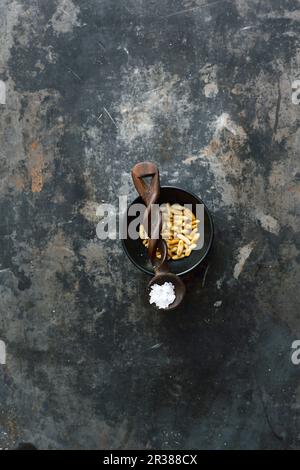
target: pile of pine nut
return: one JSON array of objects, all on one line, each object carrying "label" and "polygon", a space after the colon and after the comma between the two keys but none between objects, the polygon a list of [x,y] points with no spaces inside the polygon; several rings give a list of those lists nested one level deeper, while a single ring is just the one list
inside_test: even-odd
[{"label": "pile of pine nut", "polygon": [[[191,210],[177,203],[171,205],[169,203],[159,206],[162,213],[162,227],[161,236],[166,241],[168,250],[168,259],[177,260],[188,257],[197,246],[200,235],[198,228],[200,222],[195,216]],[[142,224],[140,223],[139,234],[145,247],[148,247],[148,240],[149,238]],[[157,249],[156,257],[161,258],[161,253]]]}]

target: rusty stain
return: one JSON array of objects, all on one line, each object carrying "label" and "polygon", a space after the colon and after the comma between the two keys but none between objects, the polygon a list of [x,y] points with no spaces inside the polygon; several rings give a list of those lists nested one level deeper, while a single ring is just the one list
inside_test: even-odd
[{"label": "rusty stain", "polygon": [[33,141],[30,147],[31,151],[29,153],[29,163],[28,167],[29,173],[31,180],[31,191],[34,193],[38,193],[42,191],[44,183],[44,176],[43,172],[45,165],[43,156],[41,153],[39,144],[37,141]]},{"label": "rusty stain", "polygon": [[204,150],[203,153],[205,155],[209,157],[210,156],[215,154],[219,151],[221,147],[221,143],[219,139],[215,138],[211,140],[211,141]]},{"label": "rusty stain", "polygon": [[31,179],[31,189],[33,193],[38,193],[42,191],[44,182],[44,177],[43,173],[44,165],[44,160],[42,155],[40,154],[36,154],[38,155],[31,155],[31,159],[29,167],[29,172]]},{"label": "rusty stain", "polygon": [[43,173],[44,161],[42,155],[38,155],[35,159],[35,162],[33,167],[32,167],[30,172],[31,176],[31,189],[33,193],[37,193],[42,191],[43,187],[44,180]]},{"label": "rusty stain", "polygon": [[31,145],[31,149],[33,150],[37,150],[38,146],[38,142],[37,141],[33,141]]},{"label": "rusty stain", "polygon": [[9,435],[12,440],[16,440],[18,436],[18,429],[17,422],[12,418],[11,418],[7,420],[6,425],[7,430]]}]

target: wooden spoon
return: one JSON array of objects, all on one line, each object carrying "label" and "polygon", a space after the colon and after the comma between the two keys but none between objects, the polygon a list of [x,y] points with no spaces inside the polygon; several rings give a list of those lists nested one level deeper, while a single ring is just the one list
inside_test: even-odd
[{"label": "wooden spoon", "polygon": [[[175,301],[163,310],[172,310],[179,306],[183,299],[186,291],[183,281],[175,274],[170,271],[167,261],[167,255],[168,251],[166,242],[161,238],[162,216],[161,211],[153,210],[153,204],[157,203],[160,193],[160,183],[159,172],[157,166],[150,162],[141,162],[134,166],[131,173],[134,185],[137,191],[146,205],[146,210],[144,216],[144,223],[148,228],[149,243],[148,246],[148,255],[152,264],[155,274],[149,283],[147,289],[148,296],[149,296],[151,288],[155,284],[163,285],[166,282],[170,282],[174,285],[175,291]],[[158,248],[162,256],[159,260],[156,255]],[[150,182],[146,183],[145,178],[150,178]]]}]

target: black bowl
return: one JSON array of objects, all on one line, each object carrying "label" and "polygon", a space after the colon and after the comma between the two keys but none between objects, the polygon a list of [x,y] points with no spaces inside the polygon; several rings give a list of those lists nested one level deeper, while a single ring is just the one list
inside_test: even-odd
[{"label": "black bowl", "polygon": [[[168,263],[172,272],[180,276],[188,273],[195,269],[204,259],[208,254],[213,242],[214,232],[213,220],[207,208],[201,199],[192,193],[188,191],[175,187],[169,186],[162,186],[157,204],[167,203],[192,204],[192,210],[196,214],[196,204],[203,204],[204,208],[204,243],[201,249],[193,250],[190,256],[179,260],[169,260]],[[140,238],[134,240],[128,237],[122,240],[122,245],[125,252],[133,264],[142,271],[150,275],[155,274],[147,254],[147,250],[144,246]],[[130,205],[127,210],[127,227],[134,217],[128,215],[129,207],[134,204],[143,204],[141,197],[137,197]]]}]

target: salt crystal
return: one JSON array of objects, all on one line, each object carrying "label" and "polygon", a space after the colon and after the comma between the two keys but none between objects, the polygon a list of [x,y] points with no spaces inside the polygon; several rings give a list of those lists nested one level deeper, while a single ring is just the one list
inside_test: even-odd
[{"label": "salt crystal", "polygon": [[169,305],[173,303],[176,297],[175,294],[175,289],[174,285],[170,282],[165,282],[165,283],[161,285],[157,284],[152,285],[151,288],[150,295],[149,293],[150,301],[149,299],[150,304],[154,304],[160,309],[164,309],[168,307]]}]

